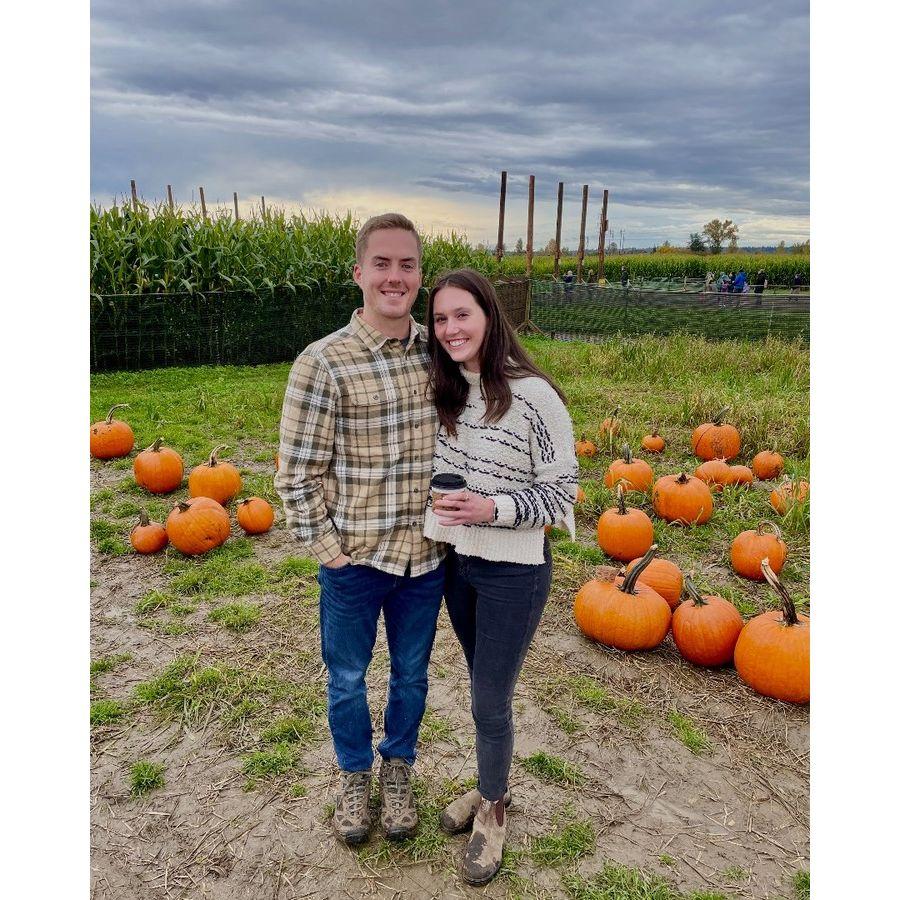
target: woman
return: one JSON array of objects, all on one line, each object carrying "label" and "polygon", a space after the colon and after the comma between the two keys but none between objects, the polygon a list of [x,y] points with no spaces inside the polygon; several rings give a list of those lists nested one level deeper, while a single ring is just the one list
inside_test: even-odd
[{"label": "woman", "polygon": [[426,509],[425,536],[449,544],[445,596],[448,612],[468,664],[480,786],[449,804],[440,821],[451,834],[463,831],[472,823],[473,830],[463,862],[463,878],[472,885],[488,882],[500,867],[506,828],[506,807],[509,803],[508,778],[513,752],[512,698],[514,687],[549,594],[551,559],[544,526],[563,522],[573,536],[577,472],[572,427],[561,390],[529,360],[504,315],[490,282],[474,270],[462,269],[439,276],[430,293],[427,312],[431,363],[430,389],[440,418],[433,468],[434,475],[456,474],[465,478],[466,489],[444,494]]}]

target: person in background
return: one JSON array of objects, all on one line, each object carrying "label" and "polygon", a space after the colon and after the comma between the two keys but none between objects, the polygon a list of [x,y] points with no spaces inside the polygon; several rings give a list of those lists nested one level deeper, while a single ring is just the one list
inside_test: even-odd
[{"label": "person in background", "polygon": [[707,272],[704,284],[703,292],[708,293],[712,292],[712,288],[715,278],[714,272]]},{"label": "person in background", "polygon": [[509,777],[514,741],[512,697],[514,688],[549,595],[553,563],[544,527],[562,523],[575,538],[574,504],[579,480],[572,425],[561,390],[528,357],[503,313],[491,283],[475,270],[461,269],[439,276],[430,293],[427,314],[432,371],[430,385],[441,423],[435,447],[433,472],[465,478],[466,489],[444,494],[426,510],[425,536],[449,544],[445,593],[448,614],[464,653],[470,680],[472,714],[475,725],[478,786],[453,801],[441,814],[441,826],[451,834],[473,828],[462,863],[462,879],[471,884],[486,884],[500,869],[507,826],[506,806],[510,803]]},{"label": "person in background", "polygon": [[803,277],[801,273],[797,272],[793,277],[790,292],[791,294],[800,293],[802,289],[803,285]]},{"label": "person in background", "polygon": [[764,270],[760,269],[755,276],[754,285],[754,291],[756,295],[756,305],[761,305],[762,301],[762,296],[768,285],[768,281],[767,276]]},{"label": "person in background", "polygon": [[623,289],[629,289],[631,284],[627,268],[624,265],[621,270],[621,285]]},{"label": "person in background", "polygon": [[563,279],[565,286],[565,291],[567,294],[571,292],[575,279],[575,275],[571,269],[566,272]]},{"label": "person in background", "polygon": [[383,614],[390,658],[390,677],[380,754],[381,823],[387,838],[397,840],[412,836],[418,821],[410,779],[427,692],[427,672],[444,585],[445,546],[424,536],[423,525],[438,418],[426,391],[429,369],[425,329],[409,315],[421,286],[421,241],[410,219],[392,212],[368,220],[358,231],[353,279],[362,291],[362,305],[343,328],[305,347],[292,366],[285,394],[280,429],[279,462],[275,486],[283,502],[289,531],[319,563],[321,649],[327,672],[328,721],[342,779],[331,824],[340,840],[355,845],[367,840],[371,826],[369,806],[373,759],[373,730],[367,698],[366,672],[372,659],[379,617]]},{"label": "person in background", "polygon": [[747,281],[746,273],[742,268],[734,278],[733,287],[733,293],[744,293]]}]

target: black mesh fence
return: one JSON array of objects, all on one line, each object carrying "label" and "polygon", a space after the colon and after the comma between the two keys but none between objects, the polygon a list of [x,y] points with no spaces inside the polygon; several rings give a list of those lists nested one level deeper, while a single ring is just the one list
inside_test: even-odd
[{"label": "black mesh fence", "polygon": [[596,284],[565,284],[552,281],[532,281],[530,318],[533,324],[550,336],[559,339],[599,339],[609,335],[668,334],[683,332],[699,335],[711,340],[736,339],[764,340],[768,337],[809,342],[810,328],[809,312],[810,304],[809,295],[768,292],[728,293],[703,292],[702,285],[689,285],[687,290],[644,290],[639,287],[603,286]]}]

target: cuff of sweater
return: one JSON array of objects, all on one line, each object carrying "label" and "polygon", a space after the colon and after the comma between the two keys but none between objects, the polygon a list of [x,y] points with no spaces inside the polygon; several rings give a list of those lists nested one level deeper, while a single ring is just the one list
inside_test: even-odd
[{"label": "cuff of sweater", "polygon": [[501,494],[490,496],[495,504],[495,511],[494,524],[510,526],[515,524],[517,512],[515,503],[510,495]]}]

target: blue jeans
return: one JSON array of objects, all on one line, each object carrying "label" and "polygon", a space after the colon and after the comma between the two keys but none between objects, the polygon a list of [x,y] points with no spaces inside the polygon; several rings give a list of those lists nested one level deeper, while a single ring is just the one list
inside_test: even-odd
[{"label": "blue jeans", "polygon": [[435,570],[417,577],[392,575],[365,565],[349,564],[339,569],[319,568],[321,649],[328,672],[328,720],[340,770],[350,772],[371,770],[373,762],[372,729],[365,676],[373,654],[379,616],[383,611],[391,664],[387,706],[384,715],[384,737],[377,749],[383,758],[402,758],[412,765],[427,693],[427,672],[444,585],[445,567],[443,561]]},{"label": "blue jeans", "polygon": [[446,605],[451,622],[464,652],[470,676],[472,712],[476,730],[476,753],[479,776],[479,788],[484,798],[493,801],[502,799],[508,787],[508,778],[513,754],[514,734],[512,701],[514,688],[527,652],[536,631],[548,598],[552,572],[552,557],[545,537],[543,564],[534,565],[488,561],[474,556],[458,555],[451,547],[447,560]]}]

